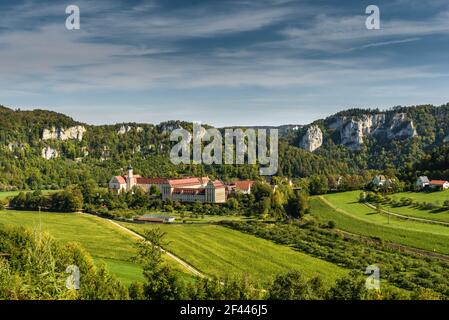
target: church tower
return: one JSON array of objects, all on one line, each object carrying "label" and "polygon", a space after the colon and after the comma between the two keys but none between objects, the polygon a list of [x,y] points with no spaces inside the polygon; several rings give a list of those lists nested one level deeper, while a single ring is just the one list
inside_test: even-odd
[{"label": "church tower", "polygon": [[128,167],[128,174],[126,182],[127,182],[127,190],[130,191],[131,191],[134,184],[133,172],[133,168],[130,163],[130,165]]}]

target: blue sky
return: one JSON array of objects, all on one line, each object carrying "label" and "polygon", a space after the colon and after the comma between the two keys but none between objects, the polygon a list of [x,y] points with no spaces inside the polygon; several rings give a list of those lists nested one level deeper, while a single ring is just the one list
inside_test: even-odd
[{"label": "blue sky", "polygon": [[[68,114],[78,120],[93,124],[124,122],[156,123],[171,119],[203,122],[218,126],[235,125],[258,125],[305,124],[349,107],[371,107],[388,108],[396,105],[441,104],[449,101],[449,0],[332,1],[272,0],[172,1],[168,0],[148,1],[129,0],[91,1],[83,0],[57,1],[1,0],[0,8],[0,104],[23,109],[44,108]],[[65,8],[72,3],[78,5],[81,12],[81,29],[70,31],[65,28]],[[370,4],[378,5],[381,11],[381,30],[365,29],[365,8]]]}]

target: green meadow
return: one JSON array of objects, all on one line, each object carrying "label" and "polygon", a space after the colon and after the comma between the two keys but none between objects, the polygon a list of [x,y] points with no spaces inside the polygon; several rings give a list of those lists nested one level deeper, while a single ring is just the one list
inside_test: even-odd
[{"label": "green meadow", "polygon": [[[22,226],[39,231],[45,231],[49,233],[58,240],[62,242],[78,242],[84,246],[97,262],[103,261],[106,262],[109,268],[124,284],[128,284],[134,281],[143,281],[142,268],[131,260],[136,254],[135,240],[132,235],[127,233],[118,227],[113,225],[109,221],[94,216],[74,213],[44,213],[8,210],[6,211],[0,211],[0,225]],[[190,278],[190,276],[179,270],[179,274],[185,278]],[[169,260],[177,269],[179,265],[171,260]]]},{"label": "green meadow", "polygon": [[428,192],[407,192],[397,193],[390,196],[394,199],[395,199],[399,200],[404,197],[414,199],[415,201],[422,202],[428,202],[436,204],[443,204],[444,201],[449,200],[449,190],[444,190],[446,191]]},{"label": "green meadow", "polygon": [[322,276],[325,283],[332,284],[336,278],[344,275],[347,271],[336,265],[305,254],[297,251],[287,246],[276,244],[272,242],[220,226],[214,225],[184,224],[162,225],[140,225],[129,223],[121,223],[141,235],[146,229],[160,227],[165,233],[169,243],[166,249],[207,275],[221,277],[236,275],[249,275],[252,279],[264,284],[269,283],[277,274],[296,269],[302,271],[307,277]]},{"label": "green meadow", "polygon": [[449,255],[449,227],[438,225],[401,219],[387,216],[383,214],[379,214],[374,210],[358,202],[359,191],[352,192],[329,194],[324,196],[311,198],[312,215],[315,215],[326,221],[333,220],[336,224],[336,228],[349,232],[369,237],[375,237],[383,240],[417,248]]},{"label": "green meadow", "polygon": [[403,215],[425,219],[445,222],[449,222],[449,210],[433,209],[426,209],[421,206],[415,203],[431,203],[439,207],[443,205],[445,201],[449,200],[449,191],[440,191],[438,192],[432,192],[428,193],[424,192],[407,192],[394,194],[390,196],[392,200],[400,201],[401,198],[410,198],[414,200],[415,204],[408,206],[393,206],[389,204],[384,204],[383,206],[385,210],[395,213]]}]

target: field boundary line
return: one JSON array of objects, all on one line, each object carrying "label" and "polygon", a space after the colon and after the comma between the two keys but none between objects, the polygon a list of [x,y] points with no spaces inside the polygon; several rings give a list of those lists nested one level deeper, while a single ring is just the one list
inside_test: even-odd
[{"label": "field boundary line", "polygon": [[[437,224],[449,227],[449,223],[447,222],[440,221],[422,218],[405,215],[400,214],[396,213],[383,209],[379,210],[388,215],[394,216],[398,218],[409,220],[413,220],[419,222],[427,223],[432,224]],[[367,202],[368,203],[365,203],[366,206],[372,209],[376,209],[376,206],[372,204]]]},{"label": "field boundary line", "polygon": [[[186,269],[193,274],[202,278],[205,278],[206,276],[198,270],[180,258],[166,250],[162,248],[160,248],[161,251],[165,253],[171,258],[180,264]],[[133,236],[141,240],[145,240],[145,238],[139,234],[127,228],[112,220],[108,219],[107,219],[109,222]]]},{"label": "field boundary line", "polygon": [[[393,249],[406,252],[418,254],[424,256],[435,258],[446,261],[449,261],[449,256],[444,254],[431,251],[401,244],[399,243],[380,239],[382,242],[382,244]],[[378,240],[369,236],[364,235],[357,233],[351,232],[341,229],[337,228],[338,231],[349,236],[376,242],[378,242]],[[327,205],[331,208],[338,212],[342,213],[352,218],[353,216],[341,209],[340,209],[329,202],[328,200],[321,196],[319,196],[318,199],[322,200],[323,203]],[[372,223],[361,219],[354,217],[354,219],[367,223]]]}]

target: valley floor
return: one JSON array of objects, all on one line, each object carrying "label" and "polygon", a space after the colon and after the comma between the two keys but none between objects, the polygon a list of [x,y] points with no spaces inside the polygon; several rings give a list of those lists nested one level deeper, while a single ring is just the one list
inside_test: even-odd
[{"label": "valley floor", "polygon": [[[269,283],[276,275],[294,269],[300,270],[308,277],[319,275],[329,284],[333,283],[335,279],[349,272],[336,265],[297,251],[291,248],[223,227],[207,224],[141,225],[130,223],[120,223],[125,227],[140,233],[147,228],[159,227],[167,233],[167,237],[171,244],[166,249],[208,276],[224,277],[243,274],[264,285]],[[141,266],[131,261],[136,252],[135,244],[136,238],[122,229],[112,224],[108,220],[86,214],[68,213],[50,213],[7,210],[0,212],[0,227],[9,225],[20,226],[49,232],[57,239],[64,242],[79,242],[87,249],[97,262],[104,261],[115,275],[126,284],[143,279]],[[184,280],[191,280],[196,276],[184,268],[175,261],[166,256],[167,261],[177,270]]]}]

